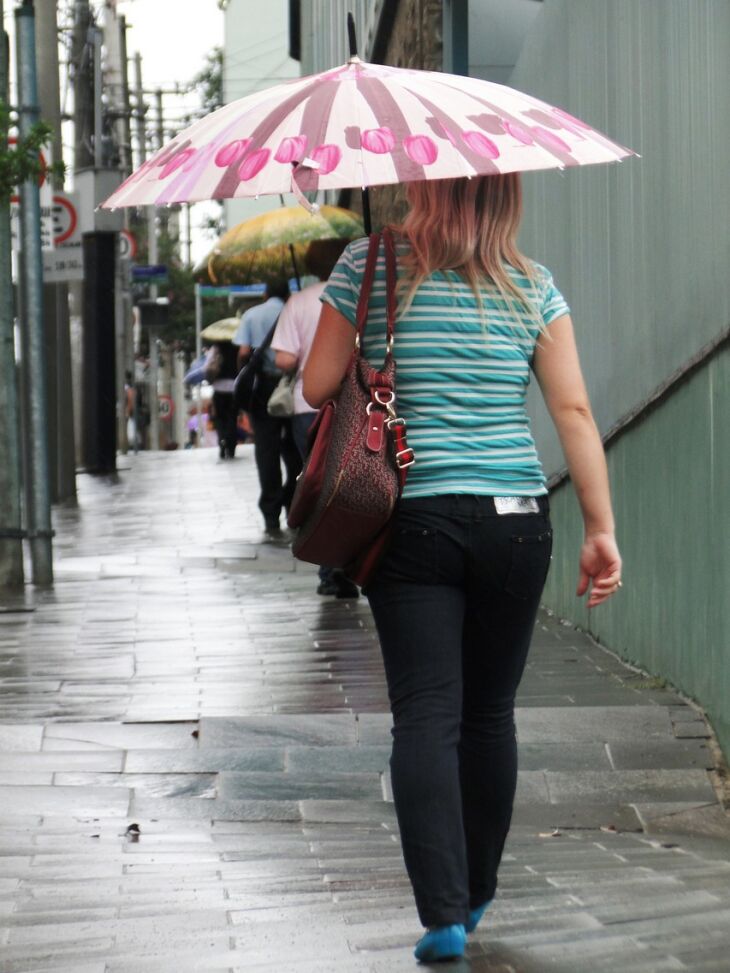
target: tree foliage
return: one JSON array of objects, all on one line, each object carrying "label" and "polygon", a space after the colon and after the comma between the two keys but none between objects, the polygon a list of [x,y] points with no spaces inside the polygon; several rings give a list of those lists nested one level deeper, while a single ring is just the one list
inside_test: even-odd
[{"label": "tree foliage", "polygon": [[57,162],[49,166],[44,165],[40,152],[52,142],[52,128],[42,120],[33,125],[27,135],[18,137],[14,145],[7,145],[7,134],[11,123],[9,107],[0,100],[0,201],[5,203],[14,195],[21,184],[28,180],[39,180],[42,176],[62,178],[65,170],[63,163]]},{"label": "tree foliage", "polygon": [[223,106],[223,49],[215,46],[206,56],[204,67],[193,77],[192,86],[199,94],[203,113],[208,114]]}]

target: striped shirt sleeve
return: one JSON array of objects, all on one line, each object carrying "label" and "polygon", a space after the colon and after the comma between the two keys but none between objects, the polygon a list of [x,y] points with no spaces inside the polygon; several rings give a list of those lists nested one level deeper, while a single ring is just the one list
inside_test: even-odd
[{"label": "striped shirt sleeve", "polygon": [[570,313],[570,309],[564,297],[555,285],[553,278],[549,271],[543,268],[544,277],[542,287],[543,298],[541,312],[544,324],[546,327],[554,320],[563,315]]},{"label": "striped shirt sleeve", "polygon": [[332,272],[320,300],[329,304],[355,325],[356,321],[356,314],[362,276],[356,264],[356,257],[353,251],[353,247],[357,247],[360,240],[346,247],[339,259]]}]

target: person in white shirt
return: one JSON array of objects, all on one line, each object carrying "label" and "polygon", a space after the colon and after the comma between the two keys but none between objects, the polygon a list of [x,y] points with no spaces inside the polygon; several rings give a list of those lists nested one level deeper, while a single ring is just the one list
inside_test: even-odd
[{"label": "person in white shirt", "polygon": [[[291,419],[293,436],[303,462],[306,456],[308,431],[317,413],[305,400],[302,389],[302,370],[307,359],[318,324],[321,307],[321,296],[325,288],[325,283],[346,244],[347,240],[328,240],[311,243],[307,257],[307,270],[321,278],[319,282],[309,286],[290,297],[279,317],[271,346],[275,352],[275,365],[284,372],[296,371],[297,376],[294,388],[294,414]],[[322,566],[319,572],[318,594],[335,596],[341,598],[356,598],[360,595],[357,586],[344,576],[343,571]]]}]

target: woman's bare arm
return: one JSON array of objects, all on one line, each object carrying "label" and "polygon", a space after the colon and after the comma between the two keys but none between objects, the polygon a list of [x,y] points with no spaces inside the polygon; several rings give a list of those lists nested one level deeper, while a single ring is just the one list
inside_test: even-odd
[{"label": "woman's bare arm", "polygon": [[330,398],[336,395],[344,377],[354,348],[356,329],[343,315],[328,304],[324,304],[312,346],[303,370],[303,393],[306,400],[313,408],[318,408]]},{"label": "woman's bare arm", "polygon": [[564,315],[549,324],[549,337],[541,338],[535,350],[534,369],[547,406],[558,433],[584,520],[585,538],[580,557],[580,572],[577,594],[582,595],[591,586],[588,604],[591,608],[607,599],[616,589],[621,576],[621,560],[615,540],[615,530],[605,457],[599,433],[594,420],[581,370],[570,315]]}]

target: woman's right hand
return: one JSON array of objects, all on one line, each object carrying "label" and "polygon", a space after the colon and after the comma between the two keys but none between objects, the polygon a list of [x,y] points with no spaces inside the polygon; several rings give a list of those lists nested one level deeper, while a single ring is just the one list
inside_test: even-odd
[{"label": "woman's right hand", "polygon": [[581,549],[579,561],[579,579],[576,593],[580,597],[589,589],[588,607],[593,608],[605,601],[621,588],[621,576],[622,562],[613,532],[606,531],[587,535]]}]

